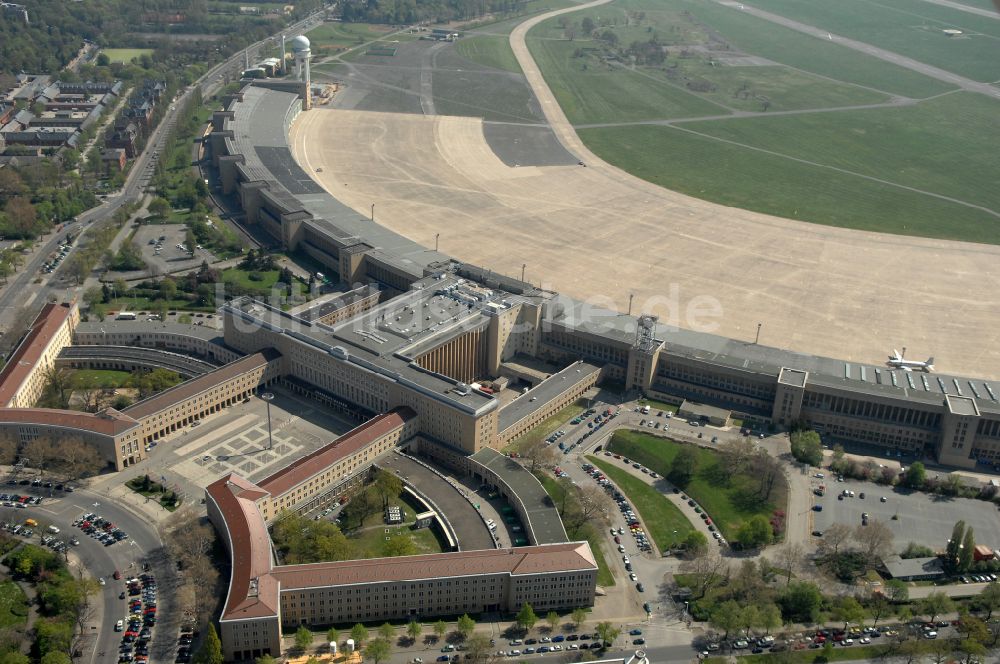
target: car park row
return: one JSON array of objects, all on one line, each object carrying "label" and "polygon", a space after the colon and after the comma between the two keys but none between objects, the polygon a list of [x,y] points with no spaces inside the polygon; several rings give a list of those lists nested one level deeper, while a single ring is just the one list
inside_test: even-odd
[{"label": "car park row", "polygon": [[93,538],[101,542],[106,546],[110,546],[128,538],[127,533],[118,528],[112,523],[96,514],[92,513],[87,513],[80,518],[73,522],[73,526],[78,527]]}]

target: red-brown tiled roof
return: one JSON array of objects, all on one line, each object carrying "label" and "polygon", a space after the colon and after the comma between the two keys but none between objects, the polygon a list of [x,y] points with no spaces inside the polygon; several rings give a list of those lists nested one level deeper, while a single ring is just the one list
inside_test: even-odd
[{"label": "red-brown tiled roof", "polygon": [[229,589],[222,616],[223,620],[255,618],[277,615],[278,599],[278,584],[270,575],[272,561],[269,535],[263,518],[254,501],[262,495],[260,488],[240,476],[230,473],[208,486],[206,492],[222,514],[230,542],[232,561]]},{"label": "red-brown tiled roof", "polygon": [[1,408],[0,413],[0,422],[32,424],[56,426],[93,432],[110,436],[115,436],[137,426],[138,422],[132,418],[109,408],[97,414],[65,410],[38,408]]},{"label": "red-brown tiled roof", "polygon": [[508,549],[457,552],[284,566],[275,567],[271,573],[280,583],[282,590],[325,586],[433,579],[445,577],[499,574],[524,575],[595,569],[596,565],[588,544],[584,542],[565,543]]},{"label": "red-brown tiled roof", "polygon": [[33,322],[25,337],[11,355],[0,373],[0,405],[5,406],[9,404],[55,334],[71,313],[71,305],[47,303]]},{"label": "red-brown tiled roof", "polygon": [[415,416],[414,411],[407,407],[401,407],[372,419],[357,427],[338,439],[295,461],[259,482],[259,486],[276,498],[340,460],[353,454],[404,424]]},{"label": "red-brown tiled roof", "polygon": [[122,411],[137,420],[142,420],[212,388],[220,383],[264,365],[280,357],[280,352],[269,348],[234,361],[206,374],[194,378],[137,403]]}]

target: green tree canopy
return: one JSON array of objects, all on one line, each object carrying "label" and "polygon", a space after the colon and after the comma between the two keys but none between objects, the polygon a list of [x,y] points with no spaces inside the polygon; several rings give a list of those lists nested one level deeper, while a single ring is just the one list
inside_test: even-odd
[{"label": "green tree canopy", "polygon": [[917,489],[922,489],[926,481],[926,470],[924,465],[919,461],[913,463],[906,471],[904,480],[907,487]]},{"label": "green tree canopy", "polygon": [[363,624],[357,623],[352,628],[350,632],[350,637],[355,641],[355,647],[360,647],[368,638],[368,631]]},{"label": "green tree canopy", "polygon": [[193,659],[194,664],[223,664],[224,661],[221,642],[216,631],[213,623],[209,623],[208,627],[201,646]]},{"label": "green tree canopy", "polygon": [[456,625],[457,631],[461,634],[463,638],[467,638],[474,630],[476,626],[476,621],[471,618],[468,614],[463,614],[458,620]]},{"label": "green tree canopy", "polygon": [[766,516],[758,514],[743,523],[737,532],[737,540],[744,549],[751,549],[765,546],[772,541],[773,533],[772,527]]},{"label": "green tree canopy", "polygon": [[310,647],[313,641],[313,634],[306,626],[301,625],[295,633],[295,644],[297,649],[304,651],[309,647]]},{"label": "green tree canopy", "polygon": [[526,603],[525,602],[515,618],[518,625],[527,630],[529,630],[537,623],[538,618],[530,604]]},{"label": "green tree canopy", "polygon": [[391,645],[385,638],[378,638],[371,641],[364,649],[364,658],[370,660],[377,664],[387,660],[391,653]]},{"label": "green tree canopy", "polygon": [[822,443],[819,434],[812,430],[802,430],[793,432],[790,436],[791,451],[794,458],[798,461],[814,466],[821,466],[823,459],[823,452]]},{"label": "green tree canopy", "polygon": [[779,599],[779,603],[781,607],[783,616],[786,622],[811,623],[816,622],[823,599],[818,587],[811,582],[799,581],[794,581],[786,586]]}]

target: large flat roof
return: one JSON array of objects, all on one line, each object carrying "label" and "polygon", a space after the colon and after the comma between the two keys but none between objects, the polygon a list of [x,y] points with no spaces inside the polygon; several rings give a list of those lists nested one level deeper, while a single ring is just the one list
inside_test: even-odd
[{"label": "large flat roof", "polygon": [[[656,324],[655,337],[664,341],[664,349],[668,356],[685,358],[731,370],[761,375],[776,379],[783,367],[809,372],[807,384],[839,388],[864,394],[908,399],[940,406],[946,393],[975,398],[981,411],[1000,412],[1000,382],[965,378],[936,373],[910,372],[885,366],[854,363],[782,349],[661,324]],[[624,349],[632,346],[636,338],[637,318],[597,307],[562,295],[556,295],[545,299],[545,324],[564,328],[613,343]]]},{"label": "large flat roof", "polygon": [[587,542],[566,543],[508,549],[470,551],[296,565],[276,567],[272,573],[280,582],[282,591],[320,587],[403,581],[431,580],[461,576],[478,576],[490,574],[528,575],[570,571],[597,570],[597,565]]},{"label": "large flat roof", "polygon": [[336,360],[350,363],[366,371],[400,383],[420,393],[461,411],[479,416],[497,407],[497,402],[492,396],[473,390],[463,389],[458,381],[422,368],[408,358],[390,352],[380,353],[358,341],[366,336],[354,334],[353,331],[369,329],[358,326],[348,333],[342,325],[335,328],[316,322],[307,321],[252,298],[241,298],[225,304],[222,311],[241,319],[248,324],[260,326],[326,353]]},{"label": "large flat roof", "polygon": [[600,372],[601,368],[588,362],[576,362],[544,380],[526,393],[520,395],[501,409],[498,415],[498,431],[502,432],[508,427],[539,410],[544,409],[548,403],[578,383],[588,380],[595,373]]},{"label": "large flat roof", "polygon": [[521,501],[527,514],[530,528],[536,544],[549,544],[565,542],[568,538],[557,509],[546,491],[537,478],[515,461],[491,448],[483,448],[470,457],[493,472],[508,485]]}]

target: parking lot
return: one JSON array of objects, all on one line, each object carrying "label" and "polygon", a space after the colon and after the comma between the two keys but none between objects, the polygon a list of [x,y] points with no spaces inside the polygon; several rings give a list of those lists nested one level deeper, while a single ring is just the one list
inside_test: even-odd
[{"label": "parking lot", "polygon": [[[814,496],[815,503],[823,506],[823,511],[814,513],[814,527],[822,531],[837,522],[853,526],[861,523],[863,513],[868,513],[870,520],[878,520],[888,525],[895,537],[895,550],[899,551],[912,541],[935,548],[943,548],[951,534],[956,521],[963,520],[974,529],[977,544],[984,544],[993,548],[1000,546],[1000,513],[995,505],[989,502],[962,498],[954,498],[885,487],[868,482],[852,481],[839,482],[828,474],[824,479],[813,478],[812,482],[814,487],[824,483],[827,489],[825,497]],[[855,491],[855,496],[839,500],[837,496],[844,490]]]},{"label": "parking lot", "polygon": [[[218,259],[208,250],[195,247],[193,255],[186,249],[192,249],[185,246],[186,226],[182,224],[152,224],[139,226],[132,240],[141,248],[144,261],[150,266],[154,273],[165,274],[200,266],[203,261],[207,261],[211,264]],[[184,249],[178,248],[178,245],[184,245]]]}]

